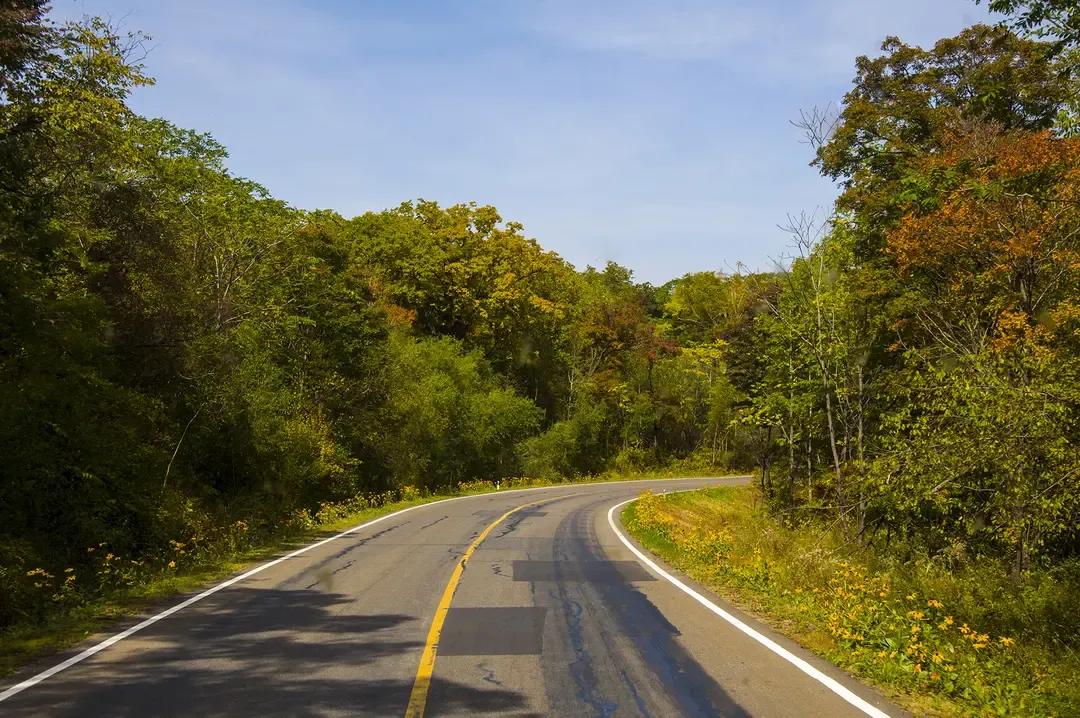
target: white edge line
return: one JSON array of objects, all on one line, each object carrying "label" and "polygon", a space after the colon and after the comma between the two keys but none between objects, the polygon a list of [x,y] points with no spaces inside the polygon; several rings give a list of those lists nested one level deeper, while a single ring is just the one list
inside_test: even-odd
[{"label": "white edge line", "polygon": [[[615,511],[628,504],[636,501],[641,497],[635,497],[614,505],[608,510],[607,517],[609,525],[619,540],[645,565],[657,575],[666,580],[687,594],[700,604],[744,634],[756,641],[770,651],[793,665],[807,675],[820,683],[851,705],[873,718],[890,718],[888,714],[868,702],[837,681],[732,615],[663,569],[629,541],[617,527],[614,518]],[[684,491],[672,491],[667,493],[681,493]]]},{"label": "white edge line", "polygon": [[[506,490],[452,497],[405,508],[361,524],[267,562],[212,587],[97,643],[79,653],[0,692],[0,702],[12,697],[83,661],[101,651],[159,621],[220,591],[289,559],[296,557],[330,542],[410,511],[452,501],[540,490],[571,489],[580,486],[612,485],[616,487],[623,484],[643,482],[693,480],[699,477],[679,477],[668,479],[660,478],[625,481],[590,482]],[[719,477],[700,477],[704,479]]]}]

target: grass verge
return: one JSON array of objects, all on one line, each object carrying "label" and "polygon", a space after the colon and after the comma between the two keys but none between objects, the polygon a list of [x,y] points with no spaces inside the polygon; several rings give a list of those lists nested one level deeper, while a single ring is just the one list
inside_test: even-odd
[{"label": "grass verge", "polygon": [[[42,586],[43,611],[40,616],[5,627],[0,632],[0,677],[9,675],[25,664],[58,652],[110,627],[120,619],[139,614],[176,596],[204,588],[248,568],[323,537],[402,509],[458,496],[474,495],[519,489],[586,483],[686,477],[693,473],[659,471],[639,474],[610,474],[573,481],[556,481],[522,478],[506,480],[496,485],[491,482],[463,483],[456,491],[423,495],[407,486],[399,495],[404,498],[365,497],[343,504],[324,504],[317,512],[301,512],[272,533],[237,539],[235,531],[230,531],[228,540],[215,542],[206,550],[194,552],[190,539],[174,542],[174,553],[155,560],[123,561],[101,549],[102,564],[97,583],[106,587],[91,596],[78,596],[74,601],[63,583]],[[124,572],[119,568],[120,563],[139,566],[141,570]],[[113,577],[112,583],[105,582],[105,577]]]},{"label": "grass verge", "polygon": [[1010,583],[999,565],[906,560],[898,550],[872,552],[812,523],[792,528],[783,526],[762,509],[755,486],[721,488],[659,496],[648,493],[625,509],[622,521],[632,536],[660,558],[766,621],[807,648],[874,684],[918,715],[957,716],[985,715],[1080,716],[1080,656],[1077,652],[1076,608],[1080,603],[1080,584],[1075,574],[1032,573],[1021,585]]}]

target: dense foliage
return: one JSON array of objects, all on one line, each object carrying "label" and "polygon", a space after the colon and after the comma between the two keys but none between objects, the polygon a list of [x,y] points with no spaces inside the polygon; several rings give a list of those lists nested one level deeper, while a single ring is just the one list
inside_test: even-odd
[{"label": "dense foliage", "polygon": [[578,272],[488,207],[419,201],[349,219],[327,211],[299,211],[225,169],[226,151],[209,136],[136,115],[125,103],[132,89],[151,83],[140,62],[143,37],[123,36],[98,20],[58,28],[48,22],[42,1],[22,0],[0,6],[0,451],[0,625],[46,613],[50,602],[69,604],[167,568],[211,541],[235,544],[237,527],[255,540],[358,497],[406,495],[529,474],[550,479],[594,474],[616,465],[632,469],[688,457],[707,445],[707,459],[718,464],[731,398],[718,345],[683,351],[663,331],[656,291],[616,265]]},{"label": "dense foliage", "polygon": [[819,142],[816,164],[843,183],[835,217],[793,223],[801,254],[780,278],[782,289],[761,323],[765,377],[752,391],[756,426],[776,439],[761,461],[764,485],[782,511],[828,513],[860,540],[883,547],[900,538],[914,551],[1009,559],[1014,577],[1033,566],[1075,557],[1080,503],[1080,392],[1080,314],[1080,253],[1077,142],[1054,123],[1078,88],[1070,70],[1056,61],[1052,45],[1015,36],[1003,28],[975,26],[927,51],[886,40],[883,58],[858,60],[859,74],[839,116],[826,129],[808,128]]},{"label": "dense foliage", "polygon": [[353,218],[295,209],[226,169],[226,151],[209,136],[132,113],[125,101],[134,89],[151,82],[140,62],[142,37],[122,36],[101,21],[58,27],[48,23],[41,0],[11,0],[0,5],[0,593],[0,625],[35,617],[43,604],[106,590],[100,552],[133,565],[169,566],[178,551],[237,526],[261,535],[357,497],[399,495],[527,475],[551,480],[659,466],[758,468],[769,503],[786,521],[822,520],[839,526],[855,543],[909,555],[987,561],[1019,582],[1032,570],[1076,565],[1080,522],[1080,226],[1075,17],[1068,3],[996,3],[1046,40],[980,24],[924,50],[890,37],[878,58],[858,58],[855,81],[838,115],[804,115],[820,171],[842,184],[834,215],[791,220],[796,257],[781,272],[739,275],[697,272],[658,288],[638,283],[618,264],[578,271],[486,206],[418,201]]}]

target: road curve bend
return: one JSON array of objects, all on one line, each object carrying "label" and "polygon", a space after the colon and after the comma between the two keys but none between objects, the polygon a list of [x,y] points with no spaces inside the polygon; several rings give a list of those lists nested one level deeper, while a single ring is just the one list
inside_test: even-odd
[{"label": "road curve bend", "polygon": [[625,537],[613,507],[648,489],[664,492],[743,482],[747,479],[679,479],[563,486],[456,498],[393,514],[241,575],[220,589],[198,595],[95,652],[93,642],[0,684],[0,715],[37,716],[440,716],[507,715],[524,716],[899,716],[904,714],[876,693],[648,557]]}]

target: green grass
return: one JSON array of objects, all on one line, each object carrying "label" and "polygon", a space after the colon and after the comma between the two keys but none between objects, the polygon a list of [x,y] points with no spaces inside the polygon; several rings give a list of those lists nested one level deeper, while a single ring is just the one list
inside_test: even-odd
[{"label": "green grass", "polygon": [[648,494],[625,509],[622,520],[631,534],[653,553],[812,650],[871,683],[916,714],[947,716],[985,715],[1080,716],[1080,691],[1074,677],[1080,674],[1080,657],[1077,652],[1076,606],[1080,605],[1080,584],[1067,574],[1033,573],[1020,585],[1011,584],[1000,566],[984,561],[906,561],[898,549],[873,552],[813,523],[794,528],[782,526],[761,508],[756,487],[728,487],[662,496]]},{"label": "green grass", "polygon": [[[141,576],[134,584],[110,591],[105,595],[62,610],[58,607],[39,620],[14,624],[0,631],[0,676],[8,675],[27,663],[55,653],[116,625],[118,621],[144,612],[182,594],[194,592],[290,550],[294,550],[323,537],[402,509],[457,496],[474,495],[497,492],[489,481],[463,485],[457,492],[419,496],[357,511],[325,511],[315,525],[299,530],[287,531],[254,547],[203,558],[173,571],[158,570]],[[502,483],[498,491],[545,487],[583,483],[688,477],[694,472],[657,471],[637,474],[610,474],[573,481],[554,481],[534,479],[513,479]]]}]

